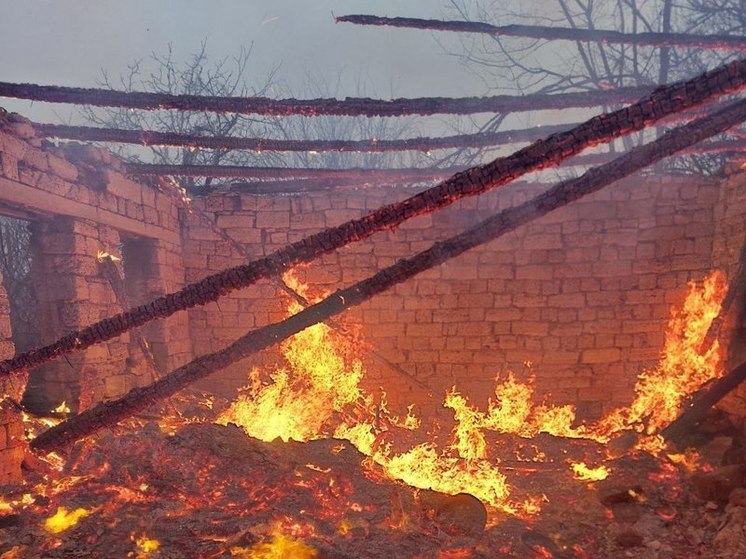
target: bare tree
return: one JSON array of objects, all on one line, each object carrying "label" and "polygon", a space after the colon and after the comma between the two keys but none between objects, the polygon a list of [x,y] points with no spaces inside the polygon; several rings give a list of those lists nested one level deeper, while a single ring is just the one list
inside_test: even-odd
[{"label": "bare tree", "polygon": [[[595,91],[628,86],[653,86],[685,78],[737,56],[737,51],[667,47],[658,47],[581,41],[571,42],[469,34],[460,36],[461,50],[453,53],[480,77],[488,90],[553,93],[588,90]],[[593,30],[603,29],[631,33],[685,33],[742,35],[746,29],[746,4],[741,0],[622,0],[609,1],[589,0],[550,0],[540,3],[517,3],[506,0],[448,0],[448,16],[498,25],[522,23]],[[716,156],[688,157],[685,165],[678,164],[679,170],[710,171],[719,165]],[[640,135],[623,140],[623,147],[627,149],[644,138]]]},{"label": "bare tree", "polygon": [[[412,119],[401,118],[326,116],[278,116],[255,117],[236,113],[163,110],[159,111],[139,111],[122,108],[102,108],[87,106],[82,111],[83,117],[90,122],[103,127],[130,130],[147,130],[214,137],[225,136],[290,140],[351,140],[377,138],[397,139],[413,130]],[[199,51],[184,63],[178,62],[170,45],[165,55],[151,54],[152,71],[144,72],[142,60],[134,62],[116,83],[103,71],[99,85],[106,89],[187,95],[234,97],[254,97],[281,94],[293,98],[293,88],[279,83],[276,67],[262,79],[259,88],[247,85],[247,70],[251,49],[242,49],[236,57],[222,59],[210,66],[205,41]],[[184,148],[153,145],[145,149],[119,148],[118,153],[127,161],[140,161],[145,158],[156,163],[171,165],[216,165],[324,168],[363,167],[381,168],[431,163],[425,155],[377,153],[282,153],[276,151]],[[308,72],[297,96],[307,98],[332,98],[342,94],[343,77],[340,73],[334,82]],[[190,195],[209,192],[211,179],[185,177],[180,181]],[[371,96],[372,86],[358,78],[355,85],[358,96]]]},{"label": "bare tree", "polygon": [[[199,50],[185,62],[178,62],[170,44],[165,54],[151,53],[152,71],[144,72],[142,60],[134,61],[116,83],[104,70],[99,85],[106,88],[128,91],[145,91],[174,94],[220,96],[265,96],[274,83],[277,67],[261,78],[256,86],[249,83],[248,66],[252,48],[242,48],[236,56],[222,58],[211,64],[208,56],[207,43],[203,41]],[[134,130],[151,130],[197,134],[208,136],[267,136],[274,125],[271,120],[233,113],[221,113],[182,111],[133,111],[125,109],[84,107],[82,112],[85,119],[97,125]],[[261,155],[251,152],[205,149],[176,148],[151,145],[148,152],[134,152],[125,148],[119,150],[119,155],[128,160],[138,160],[146,156],[160,163],[192,165],[230,163],[236,165],[256,164],[262,161]],[[183,185],[191,193],[199,192],[210,186],[210,179],[192,179],[186,179]]]},{"label": "bare tree", "polygon": [[[293,116],[276,119],[274,131],[278,139],[293,140],[317,139],[326,140],[387,139],[397,139],[415,134],[418,130],[412,117],[348,117],[323,115],[313,117]],[[406,152],[329,152],[319,153],[311,151],[280,154],[274,153],[268,161],[279,166],[334,169],[355,167],[380,169],[428,165],[432,162],[426,154]],[[345,97],[343,80],[344,76],[341,72],[332,80],[307,72],[300,92],[286,85],[283,95],[290,97],[320,98],[327,99]],[[375,85],[357,75],[352,94],[357,97],[380,96]],[[393,98],[394,92],[390,91],[388,97]]]}]

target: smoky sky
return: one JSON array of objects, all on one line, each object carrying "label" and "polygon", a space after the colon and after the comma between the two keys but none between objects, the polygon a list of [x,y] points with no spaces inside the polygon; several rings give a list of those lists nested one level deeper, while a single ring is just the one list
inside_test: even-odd
[{"label": "smoky sky", "polygon": [[[164,53],[170,43],[176,59],[186,59],[206,41],[210,61],[237,54],[241,47],[253,47],[248,72],[250,82],[260,83],[273,68],[278,68],[277,81],[301,93],[309,76],[334,83],[342,76],[337,96],[360,94],[357,83],[362,83],[370,96],[453,96],[485,94],[484,85],[447,51],[458,51],[458,38],[450,34],[435,34],[423,31],[335,24],[334,15],[369,12],[376,15],[439,18],[447,17],[446,3],[436,0],[127,0],[0,0],[0,79],[4,81],[94,87],[104,68],[113,79],[127,72],[127,65],[140,58],[147,70],[151,53]],[[57,121],[72,113],[70,108],[0,98],[0,105],[40,120]]]}]

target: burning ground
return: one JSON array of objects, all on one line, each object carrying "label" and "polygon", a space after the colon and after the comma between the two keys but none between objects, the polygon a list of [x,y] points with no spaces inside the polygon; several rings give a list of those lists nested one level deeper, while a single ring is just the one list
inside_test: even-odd
[{"label": "burning ground", "polygon": [[[572,407],[534,401],[531,379],[509,374],[497,380],[495,394],[486,409],[477,409],[454,387],[443,400],[453,417],[452,425],[431,426],[410,414],[399,417],[389,412],[383,395],[367,394],[360,386],[365,373],[355,354],[360,345],[324,324],[309,328],[282,345],[288,367],[271,373],[251,372],[249,385],[233,403],[201,405],[199,400],[174,402],[183,412],[152,421],[139,420],[77,443],[66,455],[27,460],[26,484],[6,492],[0,501],[0,557],[158,557],[329,558],[347,557],[458,558],[501,557],[511,558],[734,557],[746,550],[743,529],[746,510],[744,458],[730,438],[708,434],[710,442],[698,453],[666,448],[658,432],[677,417],[688,396],[722,374],[718,344],[700,348],[724,294],[721,279],[716,273],[700,285],[692,285],[682,308],[673,310],[659,366],[639,375],[634,402],[590,425],[577,424]],[[38,429],[38,421],[28,419],[28,430]]]}]

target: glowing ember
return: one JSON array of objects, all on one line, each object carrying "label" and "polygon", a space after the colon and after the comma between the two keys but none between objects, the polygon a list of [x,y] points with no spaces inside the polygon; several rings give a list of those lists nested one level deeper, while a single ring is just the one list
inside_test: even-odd
[{"label": "glowing ember", "polygon": [[701,455],[694,449],[686,449],[683,453],[673,454],[667,454],[666,456],[671,462],[680,466],[687,472],[692,473],[700,469],[701,469],[700,464]]},{"label": "glowing ember", "polygon": [[59,507],[54,515],[46,520],[43,527],[49,532],[55,534],[61,533],[77,525],[80,519],[84,518],[90,514],[90,511],[80,508],[70,511],[64,507]]},{"label": "glowing ember", "polygon": [[240,559],[315,559],[319,557],[317,550],[297,539],[280,534],[274,536],[270,542],[256,544],[248,548],[233,548],[231,551],[231,557],[236,557]]},{"label": "glowing ember", "polygon": [[133,535],[133,538],[137,547],[137,559],[144,559],[150,554],[155,552],[159,550],[160,546],[160,541],[153,539],[151,539],[144,535],[135,538]]},{"label": "glowing ember", "polygon": [[65,400],[61,404],[52,410],[55,413],[70,413],[71,411]]},{"label": "glowing ember", "polygon": [[573,463],[571,466],[575,479],[586,482],[595,481],[600,481],[606,479],[610,473],[610,471],[606,466],[602,465],[595,468],[590,467],[581,461],[580,463]]}]

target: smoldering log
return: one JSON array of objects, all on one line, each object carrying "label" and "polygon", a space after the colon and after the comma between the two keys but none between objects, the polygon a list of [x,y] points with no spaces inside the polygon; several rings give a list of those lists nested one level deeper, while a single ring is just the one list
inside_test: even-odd
[{"label": "smoldering log", "polygon": [[738,51],[746,51],[746,38],[739,36],[717,34],[709,35],[669,32],[647,32],[627,33],[611,30],[584,29],[516,24],[497,26],[481,22],[425,19],[401,17],[383,17],[371,15],[348,15],[336,17],[336,21],[371,26],[386,26],[436,31],[485,34],[496,36],[504,36],[552,41],[557,40],[625,44],[640,46],[697,48],[704,49]]},{"label": "smoldering log", "polygon": [[741,250],[738,267],[729,284],[718,315],[714,318],[709,327],[700,347],[702,353],[714,343],[719,337],[724,321],[736,299],[740,297],[742,292],[741,288],[746,282],[746,243]]},{"label": "smoldering log", "polygon": [[608,164],[591,169],[579,178],[562,182],[527,202],[501,212],[466,231],[447,240],[438,242],[428,249],[412,257],[404,259],[372,276],[345,289],[339,290],[325,299],[284,320],[250,332],[223,350],[197,358],[149,386],[132,390],[120,399],[102,403],[43,433],[31,442],[33,449],[49,451],[61,448],[102,428],[109,427],[147,407],[174,394],[183,388],[256,352],[271,346],[314,324],[325,320],[427,270],[459,255],[470,249],[495,239],[558,208],[577,200],[662,159],[746,120],[746,99],[732,104],[712,115],[668,132],[658,140],[635,149]]},{"label": "smoldering log", "polygon": [[508,183],[527,173],[554,165],[588,147],[643,128],[662,118],[685,110],[718,96],[740,90],[746,85],[746,58],[720,67],[690,80],[659,88],[651,95],[634,104],[616,111],[599,115],[566,132],[556,134],[517,151],[512,155],[460,173],[438,185],[400,202],[384,206],[359,219],[349,221],[337,227],[324,230],[285,247],[264,258],[214,274],[172,293],[69,334],[46,346],[28,351],[0,362],[0,374],[9,374],[27,369],[66,354],[112,338],[152,320],[169,316],[181,310],[211,302],[230,292],[251,285],[260,279],[279,275],[288,268],[313,259],[350,243],[365,239],[379,231],[395,227],[412,217],[443,208],[464,197],[477,195]]},{"label": "smoldering log", "polygon": [[439,97],[380,99],[361,98],[329,99],[274,99],[263,97],[221,97],[142,92],[129,92],[103,89],[0,82],[0,97],[5,97],[47,102],[147,110],[162,110],[169,109],[223,113],[255,114],[267,116],[347,116],[390,117],[412,115],[501,113],[603,106],[631,102],[651,92],[652,88],[635,86],[599,91],[587,91],[558,94],[532,94],[517,96],[504,95],[459,98]]}]

